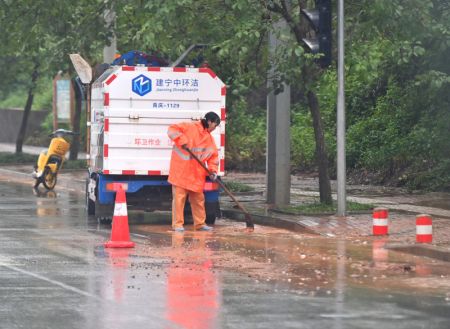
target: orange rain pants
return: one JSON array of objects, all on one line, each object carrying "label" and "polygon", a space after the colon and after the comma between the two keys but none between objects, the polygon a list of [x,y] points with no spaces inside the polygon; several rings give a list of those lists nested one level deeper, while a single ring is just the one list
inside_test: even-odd
[{"label": "orange rain pants", "polygon": [[189,201],[191,206],[194,225],[194,229],[197,229],[205,225],[206,216],[204,202],[204,196],[203,191],[199,192],[191,191],[178,186],[172,185],[172,194],[173,198],[172,203],[172,229],[183,227],[184,223],[184,209],[186,200],[189,195]]}]

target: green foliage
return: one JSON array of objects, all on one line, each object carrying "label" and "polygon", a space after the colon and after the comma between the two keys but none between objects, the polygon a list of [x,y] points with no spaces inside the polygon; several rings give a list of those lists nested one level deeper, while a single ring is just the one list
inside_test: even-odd
[{"label": "green foliage", "polygon": [[[52,83],[50,79],[41,79],[41,80],[36,90],[32,109],[39,110],[52,110]],[[0,101],[0,108],[24,108],[27,95],[27,91],[19,88],[12,92],[4,99]]]},{"label": "green foliage", "polygon": [[12,153],[0,152],[0,164],[24,164],[35,163],[37,159],[37,156],[23,153],[18,154]]},{"label": "green foliage", "polygon": [[244,184],[240,182],[232,181],[223,182],[225,183],[223,184],[232,192],[237,192],[235,193],[242,192],[250,192],[254,191],[254,188],[251,186]]},{"label": "green foliage", "polygon": [[247,104],[243,101],[237,102],[232,110],[233,115],[227,121],[227,143],[226,141],[227,153],[226,164],[228,169],[262,170],[265,165],[265,150],[266,124],[264,116],[252,114],[247,108]]},{"label": "green foliage", "polygon": [[348,168],[375,177],[375,181],[384,184],[402,185],[413,188],[446,189],[450,182],[450,178],[445,173],[448,168],[450,144],[448,141],[450,100],[449,95],[449,69],[447,55],[450,48],[449,7],[447,1],[422,1],[414,0],[406,6],[403,0],[370,2],[362,5],[363,10],[353,17],[352,38],[358,37],[362,42],[354,43],[347,57],[348,66],[346,71],[348,135],[347,142]]},{"label": "green foliage", "polygon": [[0,101],[0,108],[23,108],[24,106],[24,101],[26,98],[26,92],[23,90],[19,90],[15,92],[10,94],[9,95],[8,97]]},{"label": "green foliage", "polygon": [[450,159],[444,159],[432,166],[426,169],[427,162],[424,162],[422,166],[415,162],[408,170],[398,177],[398,185],[402,185],[411,190],[417,190],[417,189],[434,191],[439,190],[450,191],[449,181],[450,182]]},{"label": "green foliage", "polygon": [[315,145],[314,134],[312,126],[312,120],[309,111],[303,108],[303,111],[293,113],[291,129],[291,161],[293,170],[310,170],[315,168]]},{"label": "green foliage", "polygon": [[[441,170],[441,161],[447,162],[449,156],[450,146],[446,137],[450,128],[448,120],[449,98],[442,87],[436,88],[434,82],[416,84],[415,81],[411,81],[409,86],[401,86],[392,80],[387,86],[386,94],[377,98],[373,113],[364,120],[359,121],[348,129],[348,157],[350,166],[362,168],[371,172],[378,172],[380,181],[387,182],[393,179],[396,184],[406,184],[412,186],[420,180],[412,179],[414,175],[405,174],[405,172],[414,173],[427,172],[429,176],[434,170]],[[431,98],[422,96],[425,94],[437,96]],[[423,182],[419,184],[423,188],[427,184]],[[436,105],[440,103],[442,107]]]},{"label": "green foliage", "polygon": [[36,90],[33,105],[33,109],[43,110],[47,110],[51,111],[52,109],[53,95],[52,83],[51,79],[47,78],[48,79],[42,79],[40,80]]}]

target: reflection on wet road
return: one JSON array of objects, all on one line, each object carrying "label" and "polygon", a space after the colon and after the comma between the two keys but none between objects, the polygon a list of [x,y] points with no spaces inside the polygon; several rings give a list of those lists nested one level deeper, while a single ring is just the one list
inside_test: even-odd
[{"label": "reflection on wet road", "polygon": [[189,225],[185,234],[169,232],[169,225],[131,225],[130,230],[137,247],[130,249],[105,249],[102,243],[109,238],[110,228],[86,220],[83,195],[59,190],[54,193],[33,194],[32,189],[26,186],[2,183],[0,187],[0,319],[0,328],[272,328],[433,328],[448,328],[450,317],[450,266],[445,263],[395,252],[385,248],[386,240],[368,237],[358,240],[340,240],[296,233],[258,226],[253,234],[244,232],[245,224],[222,219],[217,221],[214,232],[194,232]]}]

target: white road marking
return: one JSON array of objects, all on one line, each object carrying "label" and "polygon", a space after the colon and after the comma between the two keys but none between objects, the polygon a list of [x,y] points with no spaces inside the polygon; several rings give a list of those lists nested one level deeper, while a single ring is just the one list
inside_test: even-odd
[{"label": "white road marking", "polygon": [[100,300],[102,300],[102,298],[79,289],[68,285],[61,282],[57,281],[51,279],[38,274],[34,273],[24,270],[12,265],[9,265],[4,262],[0,260],[0,266],[4,267],[13,271],[14,271],[27,275],[52,284],[60,287],[66,290],[71,291],[84,296]]}]

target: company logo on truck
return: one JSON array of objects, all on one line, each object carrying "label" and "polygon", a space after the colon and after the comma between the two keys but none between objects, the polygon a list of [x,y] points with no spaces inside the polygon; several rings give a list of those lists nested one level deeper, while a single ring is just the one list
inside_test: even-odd
[{"label": "company logo on truck", "polygon": [[141,96],[143,96],[151,92],[152,88],[152,83],[151,79],[142,74],[132,80],[132,91],[137,94]]},{"label": "company logo on truck", "polygon": [[187,78],[179,79],[175,79],[167,78],[165,79],[156,79],[155,84],[155,92],[171,92],[169,93],[176,92],[199,92],[199,79],[185,79]]}]

